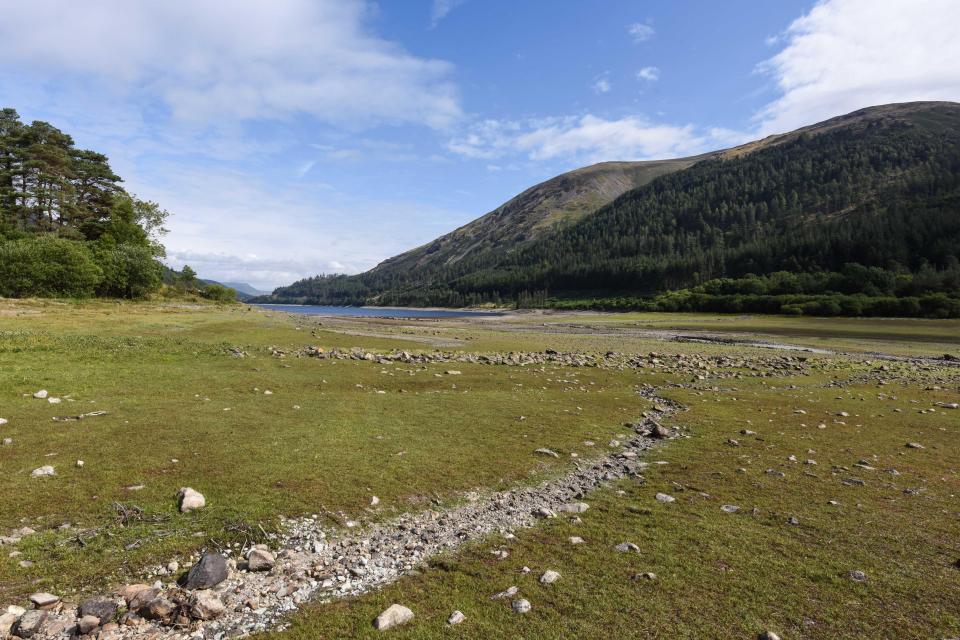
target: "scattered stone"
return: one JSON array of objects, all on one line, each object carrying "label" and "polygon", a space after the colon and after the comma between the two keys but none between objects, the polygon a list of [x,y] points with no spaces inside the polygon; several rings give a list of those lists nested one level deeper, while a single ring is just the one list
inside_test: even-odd
[{"label": "scattered stone", "polygon": [[163,597],[156,597],[145,605],[140,611],[145,618],[162,622],[168,625],[172,620],[177,608],[175,604]]},{"label": "scattered stone", "polygon": [[559,458],[559,454],[551,449],[545,448],[539,448],[534,451],[535,453],[552,457]]},{"label": "scattered stone", "polygon": [[184,487],[180,489],[178,496],[179,500],[179,508],[182,514],[205,507],[205,499],[203,495],[190,487]]},{"label": "scattered stone", "polygon": [[9,446],[13,444],[13,439],[9,437],[7,437],[3,439],[2,444],[5,446]]},{"label": "scattered stone", "polygon": [[758,635],[758,640],[781,640],[779,635],[771,631],[766,631]]},{"label": "scattered stone", "polygon": [[190,607],[190,616],[199,620],[211,620],[220,616],[226,611],[226,607],[218,597],[209,591],[203,590],[194,594]]},{"label": "scattered stone", "polygon": [[907,448],[914,449],[922,449],[926,448],[921,444],[916,442],[908,442],[906,445]]},{"label": "scattered stone", "polygon": [[370,502],[370,506],[376,506],[380,503],[380,499],[376,496],[372,496]]},{"label": "scattered stone", "polygon": [[657,580],[657,575],[652,572],[644,572],[633,575],[632,579],[636,581],[640,580],[655,581]]},{"label": "scattered stone", "polygon": [[11,631],[13,635],[22,638],[31,638],[36,634],[41,632],[48,618],[48,612],[44,610],[31,610],[25,612],[12,626]]},{"label": "scattered stone", "polygon": [[59,596],[45,592],[38,592],[31,595],[29,599],[37,609],[48,609],[57,604],[60,600]]},{"label": "scattered stone", "polygon": [[736,513],[740,511],[740,507],[736,505],[725,504],[720,507],[723,512],[730,513]]},{"label": "scattered stone", "polygon": [[662,493],[657,493],[655,497],[658,502],[665,503],[672,503],[676,501],[676,498],[668,494]]},{"label": "scattered stone", "polygon": [[224,581],[228,576],[228,570],[226,561],[223,556],[215,553],[206,553],[200,559],[190,570],[184,581],[184,588],[192,590],[209,589]]},{"label": "scattered stone", "polygon": [[447,624],[452,626],[460,624],[466,620],[466,616],[460,610],[454,610],[450,615],[447,620]]},{"label": "scattered stone", "polygon": [[584,539],[582,537],[576,536],[572,536],[568,538],[570,545],[575,545],[582,544],[584,543]]},{"label": "scattered stone", "polygon": [[635,544],[631,542],[624,542],[616,545],[615,550],[622,553],[627,552],[633,552],[640,553],[640,548]]},{"label": "scattered stone", "polygon": [[567,513],[583,513],[589,509],[589,504],[582,502],[576,502],[560,505],[557,509],[558,512]]},{"label": "scattered stone", "polygon": [[519,593],[519,588],[516,586],[511,586],[505,590],[497,593],[491,596],[490,600],[497,600],[510,598],[514,596]]},{"label": "scattered stone", "polygon": [[111,600],[99,598],[91,598],[81,603],[78,609],[80,617],[89,616],[97,618],[100,624],[112,621],[118,610],[117,603]]},{"label": "scattered stone", "polygon": [[856,582],[865,582],[867,579],[867,575],[861,570],[851,570],[846,574],[849,579]]},{"label": "scattered stone", "polygon": [[81,635],[86,635],[90,633],[100,626],[100,619],[95,616],[89,615],[83,615],[78,622],[78,629]]},{"label": "scattered stone", "polygon": [[520,614],[524,614],[529,612],[532,607],[529,601],[525,599],[519,599],[512,602],[512,607],[513,611]]},{"label": "scattered stone", "polygon": [[792,516],[788,518],[787,523],[788,525],[792,525],[795,526],[800,524],[799,520],[796,517]]},{"label": "scattered stone", "polygon": [[374,626],[378,630],[383,631],[410,622],[414,617],[414,613],[407,607],[397,604],[392,604],[375,619]]},{"label": "scattered stone", "polygon": [[265,545],[256,545],[249,553],[247,558],[249,571],[268,571],[274,567],[276,561],[274,555],[267,549]]},{"label": "scattered stone", "polygon": [[32,396],[37,399],[46,399],[49,395],[47,390],[46,389],[42,389],[32,394],[34,395]]},{"label": "scattered stone", "polygon": [[540,576],[539,581],[542,584],[551,584],[555,582],[561,578],[561,574],[553,570],[547,570]]},{"label": "scattered stone", "polygon": [[37,478],[40,477],[47,477],[56,475],[54,467],[50,465],[45,465],[35,469],[31,473],[31,477]]},{"label": "scattered stone", "polygon": [[0,418],[0,426],[2,426],[8,424],[8,420],[4,418]]}]

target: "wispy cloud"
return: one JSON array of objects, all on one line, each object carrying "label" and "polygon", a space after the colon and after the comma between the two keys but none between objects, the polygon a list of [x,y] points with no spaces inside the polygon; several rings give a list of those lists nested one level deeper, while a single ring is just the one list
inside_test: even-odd
[{"label": "wispy cloud", "polygon": [[781,93],[780,97],[766,106],[756,117],[761,134],[785,131],[871,105],[916,100],[960,100],[960,4],[954,0],[824,0],[791,24],[784,34],[773,40],[773,44],[784,44],[783,49],[760,67],[760,71],[773,77]]},{"label": "wispy cloud", "polygon": [[605,77],[601,77],[596,79],[592,86],[592,89],[595,93],[600,94],[606,93],[611,90],[612,86],[609,80]]},{"label": "wispy cloud", "polygon": [[447,62],[419,57],[376,35],[368,26],[368,6],[358,0],[237,0],[225,11],[220,3],[171,0],[162,3],[109,0],[87,3],[65,3],[54,0],[36,0],[5,5],[0,26],[0,72],[19,75],[42,74],[49,80],[96,82],[138,104],[155,99],[159,106],[151,116],[156,119],[169,114],[178,122],[218,127],[245,120],[289,118],[304,114],[336,125],[363,126],[381,123],[414,123],[439,128],[447,126],[462,115],[456,88],[450,78],[452,67]]},{"label": "wispy cloud", "polygon": [[434,28],[452,11],[457,7],[465,3],[468,0],[434,0],[431,7],[430,28]]},{"label": "wispy cloud", "polygon": [[639,22],[629,25],[627,30],[629,34],[633,39],[637,43],[646,41],[652,38],[655,34],[655,29],[649,22],[643,23]]},{"label": "wispy cloud", "polygon": [[659,80],[660,76],[660,69],[654,66],[647,66],[640,69],[636,74],[638,79],[649,82],[655,82]]}]

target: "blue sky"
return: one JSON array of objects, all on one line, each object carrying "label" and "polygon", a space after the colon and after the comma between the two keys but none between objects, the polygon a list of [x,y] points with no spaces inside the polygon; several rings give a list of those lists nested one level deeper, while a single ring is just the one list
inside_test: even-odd
[{"label": "blue sky", "polygon": [[960,4],[954,0],[596,1],[409,0],[374,3],[357,0],[273,0],[130,2],[126,0],[36,1],[6,4],[0,28],[0,105],[15,107],[25,120],[45,119],[72,134],[80,145],[106,152],[131,191],[159,202],[173,214],[166,242],[171,265],[191,264],[202,276],[269,288],[320,272],[358,272],[476,218],[532,184],[567,170],[601,160],[647,159],[690,155],[790,129],[873,104],[920,99],[960,100]]}]

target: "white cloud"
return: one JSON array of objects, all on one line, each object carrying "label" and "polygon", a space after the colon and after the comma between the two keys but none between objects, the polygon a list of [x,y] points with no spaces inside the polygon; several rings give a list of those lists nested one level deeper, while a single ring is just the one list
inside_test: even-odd
[{"label": "white cloud", "polygon": [[431,15],[430,28],[434,28],[453,10],[465,2],[467,0],[433,0],[431,11]]},{"label": "white cloud", "polygon": [[560,159],[569,163],[614,160],[640,160],[688,156],[746,141],[744,134],[720,128],[702,129],[690,124],[682,125],[656,124],[636,115],[613,120],[589,115],[547,118],[521,122],[488,120],[477,124],[464,134],[453,139],[448,146],[450,150],[465,157],[490,159],[525,154],[530,160],[539,161]]},{"label": "white cloud", "polygon": [[608,79],[604,78],[598,78],[592,86],[593,92],[600,94],[606,93],[610,91],[612,87]]},{"label": "white cloud", "polygon": [[635,42],[639,43],[648,40],[654,36],[656,30],[648,23],[634,23],[628,26],[628,32]]},{"label": "white cloud", "polygon": [[777,43],[784,42],[784,48],[760,67],[774,78],[782,95],[763,109],[756,117],[762,134],[786,131],[872,105],[917,100],[960,100],[960,4],[955,0],[828,0],[818,3],[810,12],[793,22]]},{"label": "white cloud", "polygon": [[250,119],[284,119],[306,114],[325,122],[355,126],[382,123],[413,123],[442,128],[461,117],[457,91],[450,78],[452,67],[447,62],[417,57],[372,32],[369,26],[370,10],[362,0],[236,0],[229,3],[168,0],[161,2],[31,0],[5,4],[0,22],[0,72],[24,74],[39,73],[55,83],[75,79],[127,90],[129,99],[142,105],[145,99],[159,101],[178,121],[206,125]]},{"label": "white cloud", "polygon": [[636,74],[638,79],[649,82],[655,82],[659,80],[660,76],[660,69],[654,66],[647,66],[640,69]]}]

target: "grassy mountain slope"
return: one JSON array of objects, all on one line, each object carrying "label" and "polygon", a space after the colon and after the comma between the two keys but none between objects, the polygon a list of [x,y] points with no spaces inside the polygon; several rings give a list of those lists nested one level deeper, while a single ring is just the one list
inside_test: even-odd
[{"label": "grassy mountain slope", "polygon": [[[697,295],[849,295],[911,297],[940,293],[960,299],[960,104],[927,102],[877,106],[708,156],[658,176],[574,222],[554,225],[531,236],[510,236],[514,216],[492,213],[462,229],[428,246],[386,262],[366,274],[309,279],[276,291],[273,299],[343,303],[436,304],[455,305],[518,300],[521,304],[544,304],[549,299],[623,296],[648,298],[671,290],[690,289]],[[433,248],[444,257],[440,261],[418,253]],[[477,251],[492,234],[496,228],[498,243]],[[921,314],[910,305],[893,313]],[[502,208],[531,197],[532,189]]]}]

